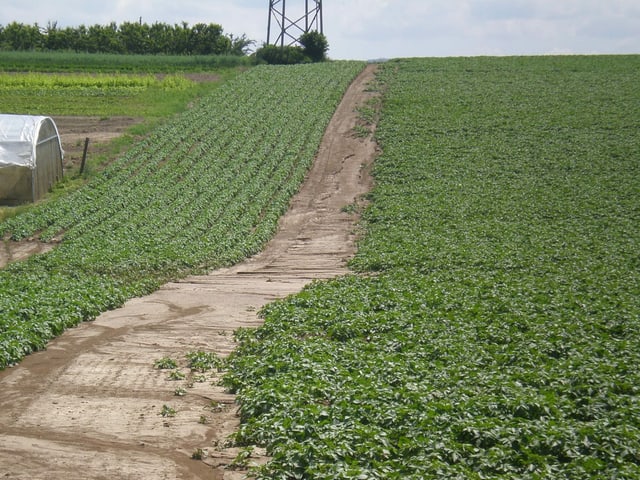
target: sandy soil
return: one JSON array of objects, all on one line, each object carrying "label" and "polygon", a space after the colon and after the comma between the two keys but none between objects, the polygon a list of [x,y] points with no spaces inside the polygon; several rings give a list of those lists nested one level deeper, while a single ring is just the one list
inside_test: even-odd
[{"label": "sandy soil", "polygon": [[[367,171],[376,153],[373,140],[352,135],[357,116],[355,109],[374,94],[365,90],[375,68],[370,65],[348,90],[327,131],[315,163],[305,183],[281,221],[279,232],[264,252],[236,266],[168,284],[150,296],[131,300],[121,308],[101,315],[97,320],[73,328],[49,344],[48,350],[28,356],[20,365],[0,372],[0,477],[16,479],[240,479],[247,472],[227,468],[239,451],[229,446],[228,436],[239,427],[234,396],[225,392],[209,373],[205,381],[189,371],[184,355],[189,351],[206,350],[225,357],[235,348],[232,332],[239,327],[255,327],[261,323],[256,313],[262,305],[300,290],[309,282],[346,273],[345,263],[354,251],[356,215],[342,210],[359,199],[372,185]],[[177,360],[186,379],[168,380],[168,371],[154,368],[155,361],[167,356]],[[175,416],[161,416],[165,406],[175,410]],[[202,459],[191,459],[195,451],[202,453]],[[251,461],[265,461],[259,452]],[[176,389],[184,389],[184,396],[175,395]]]}]

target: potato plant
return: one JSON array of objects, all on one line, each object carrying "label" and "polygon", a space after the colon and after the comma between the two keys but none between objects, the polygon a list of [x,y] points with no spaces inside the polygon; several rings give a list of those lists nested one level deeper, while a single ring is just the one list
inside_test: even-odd
[{"label": "potato plant", "polygon": [[369,479],[531,479],[640,478],[640,202],[640,91],[637,87],[640,57],[575,57],[418,59],[387,62],[378,78],[386,85],[382,113],[376,133],[382,152],[375,165],[375,187],[364,215],[365,234],[352,267],[357,273],[330,282],[316,283],[299,294],[265,307],[263,328],[236,332],[240,347],[232,357],[225,385],[240,396],[242,425],[235,439],[241,444],[265,446],[274,459],[255,473],[258,478]]},{"label": "potato plant", "polygon": [[63,239],[53,251],[9,266],[0,272],[0,368],[19,361],[25,354],[45,346],[47,341],[68,327],[95,317],[101,312],[121,305],[126,299],[152,291],[164,281],[234,263],[260,250],[275,230],[279,216],[286,210],[290,197],[296,192],[313,160],[325,128],[350,81],[364,68],[361,62],[332,62],[292,67],[256,67],[225,84],[182,115],[160,127],[97,176],[83,188],[32,209],[0,224],[0,236],[18,240],[31,237],[44,241]]}]

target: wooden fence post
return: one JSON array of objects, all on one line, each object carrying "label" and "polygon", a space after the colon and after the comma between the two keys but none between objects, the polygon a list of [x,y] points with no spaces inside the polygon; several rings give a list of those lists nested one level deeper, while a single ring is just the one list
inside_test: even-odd
[{"label": "wooden fence post", "polygon": [[86,137],[85,140],[83,155],[80,168],[80,174],[82,174],[84,170],[85,166],[87,153],[89,141],[89,137]]}]

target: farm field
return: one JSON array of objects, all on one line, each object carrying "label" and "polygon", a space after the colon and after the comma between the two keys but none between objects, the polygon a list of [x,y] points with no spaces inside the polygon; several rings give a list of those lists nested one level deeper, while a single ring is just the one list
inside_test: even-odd
[{"label": "farm field", "polygon": [[48,340],[81,321],[94,319],[100,312],[117,307],[128,298],[150,292],[169,279],[230,264],[259,251],[275,229],[277,221],[308,170],[326,126],[348,84],[364,66],[358,62],[337,62],[289,68],[254,68],[225,84],[174,120],[160,127],[80,189],[0,223],[1,235],[9,242],[29,238],[60,244],[53,251],[10,265],[0,272],[0,367],[7,367],[32,351],[43,348]]},{"label": "farm field", "polygon": [[232,76],[236,70],[220,70],[216,75],[192,74],[173,74],[163,75],[123,73],[119,72],[98,74],[33,72],[29,73],[0,73],[0,97],[3,113],[13,113],[37,115],[80,115],[106,117],[115,115],[154,118],[166,116],[168,108],[184,110],[190,99],[209,92],[213,89],[211,84],[222,78]]},{"label": "farm field", "polygon": [[355,252],[355,210],[361,195],[370,189],[369,168],[375,156],[375,145],[370,135],[365,138],[362,128],[354,135],[359,109],[380,94],[373,86],[375,65],[367,65],[351,83],[325,131],[312,166],[279,223],[278,231],[262,251],[239,264],[170,282],[148,295],[127,301],[121,308],[106,312],[65,332],[47,344],[47,349],[27,356],[17,366],[0,371],[0,475],[15,478],[62,478],[80,480],[111,478],[241,480],[252,462],[264,461],[258,448],[249,457],[227,437],[239,426],[233,397],[218,381],[222,372],[210,369],[235,348],[234,329],[262,324],[256,313],[262,305],[300,290],[305,283],[347,273],[346,261]]},{"label": "farm field", "polygon": [[250,453],[253,445],[265,447],[272,460],[256,472],[257,478],[379,479],[531,479],[640,478],[640,210],[640,91],[637,87],[639,56],[410,59],[384,63],[379,78],[386,90],[376,136],[382,151],[374,166],[375,185],[364,218],[365,235],[351,264],[354,274],[309,286],[301,293],[266,306],[262,328],[237,331],[239,346],[232,356],[224,384],[238,395],[242,424],[235,438]]},{"label": "farm field", "polygon": [[[403,59],[380,66],[379,82],[385,91],[381,119],[376,132],[382,152],[375,165],[375,188],[364,216],[365,234],[351,263],[353,274],[328,282],[316,282],[296,296],[266,306],[263,328],[237,331],[238,346],[222,383],[238,395],[242,425],[233,438],[246,447],[236,458],[249,460],[264,448],[271,459],[256,475],[260,478],[639,478],[639,56],[601,57]],[[130,297],[154,290],[163,280],[206,271],[258,251],[284,208],[276,186],[271,194],[252,189],[252,179],[279,178],[272,154],[285,165],[290,160],[277,146],[303,140],[299,152],[310,163],[318,137],[347,83],[364,66],[349,64],[255,69],[229,84],[124,156],[84,189],[2,223],[2,231],[16,239],[34,237],[61,244],[52,252],[0,271],[1,352],[6,366],[35,348],[43,348],[49,337]],[[85,391],[44,398],[27,412],[11,410],[16,430],[37,424],[40,409],[57,429],[70,433],[60,413],[76,395],[79,407],[75,415],[96,422],[115,413]],[[285,84],[295,70],[296,87],[309,84],[309,99],[292,99]],[[119,399],[125,421],[150,428]],[[12,438],[0,440],[0,455],[16,448]],[[183,133],[174,143],[165,140],[172,124]],[[131,448],[132,455],[151,455],[151,444]],[[32,437],[29,442],[45,453],[47,444]],[[285,125],[274,137],[264,126]],[[309,100],[314,108],[290,117]],[[94,457],[114,469],[105,452]],[[219,145],[204,143],[205,136],[225,140]],[[28,401],[27,396],[8,400],[5,406]],[[268,84],[273,97],[255,93]],[[89,400],[95,411],[79,412]],[[229,164],[197,160],[226,158]],[[183,316],[196,315],[168,304]],[[237,189],[217,190],[218,183]]]},{"label": "farm field", "polygon": [[63,72],[95,74],[99,73],[170,74],[199,73],[223,70],[228,68],[247,67],[251,66],[251,60],[248,56],[192,55],[135,55],[61,52],[51,51],[46,52],[10,51],[0,51],[0,72],[44,72],[59,73]]},{"label": "farm field", "polygon": [[[59,130],[65,154],[65,189],[73,188],[77,185],[85,138],[91,139],[84,174],[85,178],[123,152],[132,144],[168,118],[187,109],[200,98],[211,93],[221,84],[239,74],[249,66],[237,56],[235,63],[222,57],[205,57],[81,54],[46,52],[4,52],[0,53],[0,103],[3,113],[29,114],[52,116]],[[13,213],[13,209],[0,207],[0,220]]]}]

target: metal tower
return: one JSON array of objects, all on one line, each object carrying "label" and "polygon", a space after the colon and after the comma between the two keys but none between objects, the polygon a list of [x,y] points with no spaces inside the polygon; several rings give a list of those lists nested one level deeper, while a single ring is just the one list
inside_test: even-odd
[{"label": "metal tower", "polygon": [[[285,0],[269,0],[269,15],[267,37],[267,44],[281,45],[281,47],[290,46],[298,42],[301,35],[310,31],[315,30],[322,34],[323,33],[322,0],[305,0],[305,9],[304,14],[295,20],[287,14]],[[273,32],[274,36],[274,40],[272,43],[272,23],[278,30]]]}]

